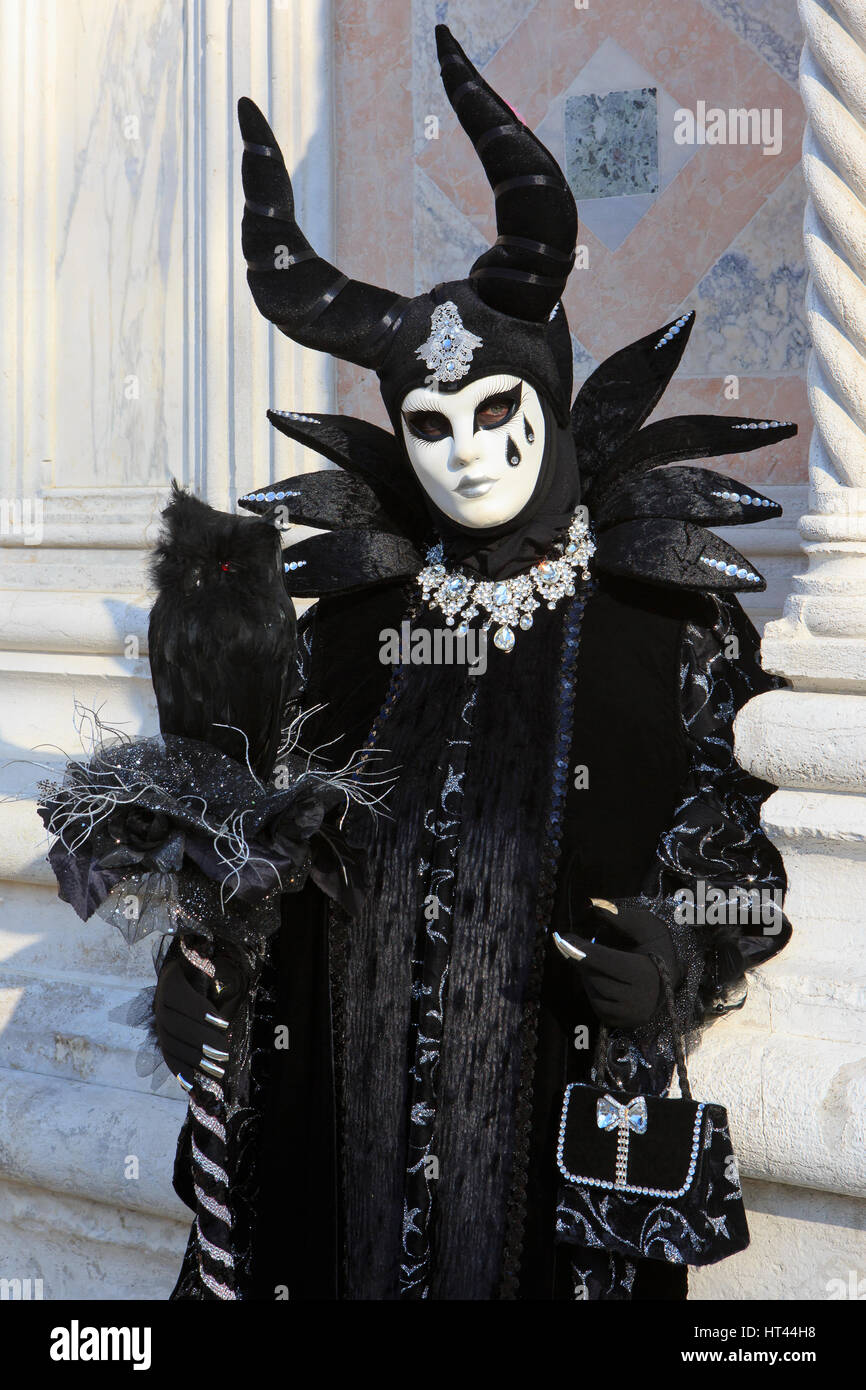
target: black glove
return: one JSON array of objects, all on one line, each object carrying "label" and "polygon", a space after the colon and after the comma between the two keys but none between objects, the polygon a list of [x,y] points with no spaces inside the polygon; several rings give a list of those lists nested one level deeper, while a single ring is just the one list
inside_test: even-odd
[{"label": "black glove", "polygon": [[[167,1066],[189,1086],[204,1057],[215,1068],[224,1070],[229,1050],[229,1029],[206,1019],[207,1013],[229,1025],[235,1015],[244,991],[243,973],[224,955],[215,958],[215,980],[209,981],[205,992],[206,977],[186,961],[180,951],[173,946],[166,958],[159,975],[154,998],[154,1021],[158,1044]],[[203,1051],[205,1044],[220,1055],[215,1058],[207,1058]]]},{"label": "black glove", "polygon": [[[573,969],[580,971],[580,979],[593,1011],[602,1023],[612,1028],[632,1028],[648,1022],[654,1015],[661,1001],[661,980],[658,969],[650,958],[651,954],[660,957],[667,966],[674,989],[682,982],[683,974],[667,925],[647,909],[639,906],[611,905],[611,909],[592,906],[579,922],[585,936],[567,935],[558,939],[584,953],[584,959],[573,958]],[[631,944],[623,949],[593,941],[594,936],[607,941],[623,939]]]}]

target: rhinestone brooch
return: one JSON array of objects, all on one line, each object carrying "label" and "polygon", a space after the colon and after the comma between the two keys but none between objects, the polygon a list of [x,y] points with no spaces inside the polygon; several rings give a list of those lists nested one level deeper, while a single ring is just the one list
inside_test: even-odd
[{"label": "rhinestone brooch", "polygon": [[442,382],[459,380],[468,373],[475,349],[483,346],[483,340],[464,327],[457,306],[450,300],[434,308],[431,318],[431,330],[429,338],[416,349],[416,355],[424,361],[435,380]]},{"label": "rhinestone brooch", "polygon": [[495,647],[506,653],[512,651],[515,644],[515,629],[526,630],[532,627],[534,611],[544,602],[552,611],[562,598],[574,595],[577,570],[583,579],[588,578],[590,557],[595,553],[595,546],[590,536],[587,511],[582,506],[573,516],[565,544],[559,544],[551,557],[542,560],[527,573],[496,581],[478,580],[460,571],[449,571],[445,565],[442,543],[437,543],[426,555],[427,564],[417,577],[423,600],[431,610],[437,608],[444,614],[447,627],[456,625],[455,636],[466,637],[471,621],[481,614],[483,632],[497,624],[493,639]]}]

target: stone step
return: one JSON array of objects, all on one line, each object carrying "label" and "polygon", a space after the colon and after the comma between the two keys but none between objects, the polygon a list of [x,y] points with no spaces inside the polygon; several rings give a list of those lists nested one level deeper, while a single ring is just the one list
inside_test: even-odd
[{"label": "stone step", "polygon": [[866,1198],[866,1170],[862,1161],[866,1140],[866,1043],[855,1044],[788,1034],[755,1027],[732,1016],[707,1029],[700,1044],[689,1057],[689,1079],[696,1099],[718,1102],[728,1107],[734,1144],[742,1170],[747,1176]]},{"label": "stone step", "polygon": [[2,1067],[0,1076],[0,1177],[68,1196],[82,1197],[118,1208],[174,1220],[188,1219],[186,1209],[171,1188],[171,1175],[177,1135],[186,1110],[185,1101],[138,1092],[134,1090],[36,1074]]}]

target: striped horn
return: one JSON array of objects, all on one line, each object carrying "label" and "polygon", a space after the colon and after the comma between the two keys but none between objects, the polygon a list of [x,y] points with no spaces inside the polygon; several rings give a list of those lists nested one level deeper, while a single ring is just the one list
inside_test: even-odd
[{"label": "striped horn", "polygon": [[242,227],[242,243],[249,285],[259,311],[289,337],[304,346],[315,348],[359,365],[374,368],[378,367],[408,299],[384,289],[352,279],[316,254],[296,223],[292,185],[280,149],[265,117],[251,100],[242,97],[237,108],[243,143],[242,177],[245,199]]},{"label": "striped horn", "polygon": [[480,297],[492,308],[528,321],[543,322],[548,318],[560,298],[573,265],[577,233],[577,214],[573,195],[557,161],[500,96],[483,79],[445,25],[436,26],[436,39],[442,79],[448,99],[475,149],[494,194],[498,240],[476,260],[469,274]]}]

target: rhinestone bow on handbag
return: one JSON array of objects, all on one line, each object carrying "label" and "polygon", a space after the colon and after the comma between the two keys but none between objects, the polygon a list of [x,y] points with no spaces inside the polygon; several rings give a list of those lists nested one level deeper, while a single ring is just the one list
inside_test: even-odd
[{"label": "rhinestone bow on handbag", "polygon": [[607,1130],[618,1127],[615,1181],[615,1187],[624,1187],[627,1183],[627,1169],[630,1131],[643,1135],[647,1128],[647,1107],[645,1098],[641,1096],[636,1097],[627,1104],[621,1104],[608,1094],[598,1099],[597,1106],[597,1124],[600,1129]]},{"label": "rhinestone bow on handbag", "polygon": [[[565,1088],[555,1160],[562,1179],[557,1201],[556,1240],[561,1243],[627,1257],[693,1265],[711,1264],[748,1246],[749,1233],[726,1111],[718,1104],[693,1100],[689,1084],[683,1042],[667,965],[660,957],[652,956],[661,977],[680,1091],[679,1099],[668,1094],[612,1095],[604,1088],[610,1047],[606,1028],[599,1028],[591,1083],[572,1081]],[[611,1168],[614,1129],[617,1136],[614,1174]],[[628,1154],[632,1134],[639,1137]]]}]

